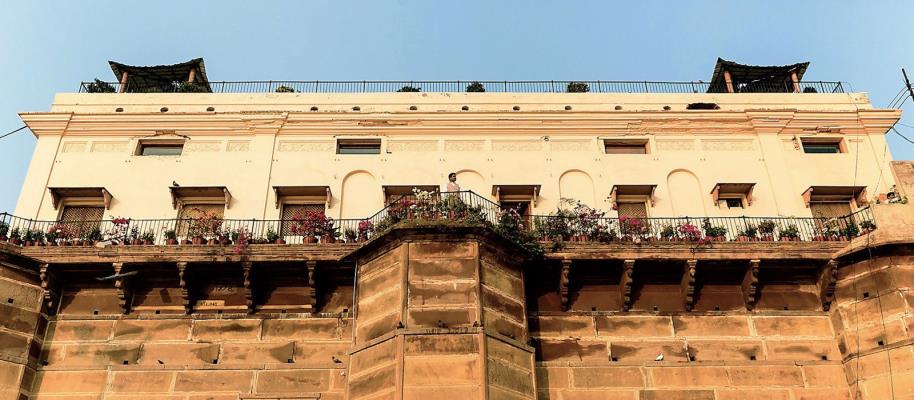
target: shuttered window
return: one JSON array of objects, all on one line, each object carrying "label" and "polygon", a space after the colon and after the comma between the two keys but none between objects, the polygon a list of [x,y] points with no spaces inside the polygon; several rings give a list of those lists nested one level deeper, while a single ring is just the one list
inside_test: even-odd
[{"label": "shuttered window", "polygon": [[76,238],[84,237],[93,230],[99,228],[104,212],[104,207],[86,206],[64,206],[60,219],[60,223],[61,221]]},{"label": "shuttered window", "polygon": [[810,208],[813,216],[819,218],[827,218],[844,217],[851,213],[851,209],[850,202],[810,202]]},{"label": "shuttered window", "polygon": [[324,213],[325,209],[324,204],[284,204],[282,207],[282,213],[281,217],[282,221],[281,232],[281,236],[292,236],[291,227],[292,225],[291,220],[294,218],[304,218],[309,213],[313,212]]},{"label": "shuttered window", "polygon": [[184,204],[181,209],[178,216],[179,221],[177,222],[176,232],[179,237],[183,237],[187,236],[188,228],[190,224],[188,220],[207,215],[215,216],[220,218],[224,217],[225,204]]},{"label": "shuttered window", "polygon": [[619,217],[640,218],[647,218],[647,213],[646,206],[645,202],[618,202],[617,209]]}]

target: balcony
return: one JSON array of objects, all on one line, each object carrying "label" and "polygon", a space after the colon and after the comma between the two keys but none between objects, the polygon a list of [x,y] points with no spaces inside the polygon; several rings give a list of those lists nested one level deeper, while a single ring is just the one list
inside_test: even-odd
[{"label": "balcony", "polygon": [[306,245],[314,247],[343,244],[348,248],[357,247],[397,226],[446,226],[450,224],[469,224],[486,226],[515,241],[539,244],[543,248],[550,247],[549,242],[580,244],[609,244],[629,247],[646,243],[682,244],[692,248],[709,247],[729,241],[734,246],[754,242],[843,242],[870,232],[876,228],[871,209],[865,208],[840,218],[742,217],[607,218],[599,214],[555,213],[551,215],[522,216],[470,191],[447,193],[419,193],[398,198],[374,215],[361,219],[333,219],[321,213],[311,213],[303,218],[284,220],[226,219],[215,217],[184,219],[118,219],[75,221],[43,221],[17,217],[6,213],[0,214],[0,241],[8,245],[27,247],[79,247],[102,246],[138,247],[161,246],[192,247],[218,247],[241,254],[251,245]]},{"label": "balcony", "polygon": [[844,83],[838,81],[756,82],[749,84],[724,85],[719,83],[696,81],[596,81],[225,81],[191,82],[181,81],[149,83],[91,82],[81,82],[79,93],[363,93],[434,92],[464,93],[469,92],[521,93],[662,93],[677,94],[724,93],[844,93]]}]

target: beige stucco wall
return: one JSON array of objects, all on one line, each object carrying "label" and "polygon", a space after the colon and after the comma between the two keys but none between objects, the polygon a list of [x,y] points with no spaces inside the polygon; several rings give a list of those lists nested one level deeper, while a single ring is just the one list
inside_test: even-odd
[{"label": "beige stucco wall", "polygon": [[[14,214],[49,220],[57,217],[46,187],[106,187],[115,197],[108,214],[136,218],[171,218],[175,216],[168,188],[174,180],[183,186],[227,186],[234,198],[225,218],[278,218],[272,186],[327,185],[334,195],[328,212],[332,217],[363,218],[382,207],[381,185],[445,184],[447,172],[458,171],[461,185],[490,198],[492,185],[542,184],[536,214],[553,210],[560,197],[572,197],[608,211],[611,186],[622,184],[657,184],[656,199],[651,216],[703,215],[809,216],[800,194],[811,185],[866,186],[870,197],[887,190],[893,182],[884,134],[900,115],[898,110],[873,110],[865,94],[573,94],[391,93],[387,94],[58,94],[50,112],[22,113],[22,118],[37,135],[38,144]],[[755,182],[754,203],[744,211],[716,208],[709,193],[718,182]],[[187,136],[184,154],[179,157],[143,157],[133,155],[141,138]],[[847,154],[806,154],[795,148],[795,138],[809,136],[844,136]],[[335,155],[335,137],[382,137],[382,155]],[[603,155],[601,138],[642,137],[650,141],[651,155]],[[686,103],[717,102],[721,110],[686,111]]]}]

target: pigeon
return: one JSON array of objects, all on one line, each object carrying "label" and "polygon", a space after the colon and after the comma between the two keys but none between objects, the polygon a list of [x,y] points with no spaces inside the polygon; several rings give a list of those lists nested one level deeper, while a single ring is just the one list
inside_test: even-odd
[{"label": "pigeon", "polygon": [[664,356],[661,352],[655,359],[655,361],[663,361],[664,357]]},{"label": "pigeon", "polygon": [[437,322],[437,327],[440,328],[446,328],[446,324],[443,321],[439,320]]},{"label": "pigeon", "polygon": [[180,187],[180,185],[175,181],[172,182],[172,187]]},{"label": "pigeon", "polygon": [[331,357],[333,362],[336,363],[342,363],[342,361],[341,360],[334,356]]},{"label": "pigeon", "polygon": [[405,327],[403,323],[401,322],[403,321],[398,321],[397,326],[398,329],[403,329]]},{"label": "pigeon", "polygon": [[158,364],[163,365],[164,365],[164,362],[160,360],[157,360]]}]

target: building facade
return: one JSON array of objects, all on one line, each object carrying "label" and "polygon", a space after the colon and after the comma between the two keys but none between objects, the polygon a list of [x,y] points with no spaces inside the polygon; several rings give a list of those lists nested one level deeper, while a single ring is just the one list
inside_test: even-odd
[{"label": "building facade", "polygon": [[[884,136],[900,117],[900,110],[875,108],[864,93],[845,93],[840,82],[803,82],[807,64],[756,68],[719,60],[710,82],[209,82],[202,59],[176,65],[143,68],[111,63],[117,82],[84,83],[79,93],[58,93],[49,111],[20,113],[38,141],[15,211],[0,215],[0,282],[8,295],[0,325],[0,399],[389,399],[475,398],[498,399],[863,399],[914,398],[914,213],[905,194],[914,194],[914,163],[892,161]],[[518,227],[506,226],[506,210],[516,210]],[[462,191],[446,194],[449,173]]]}]

